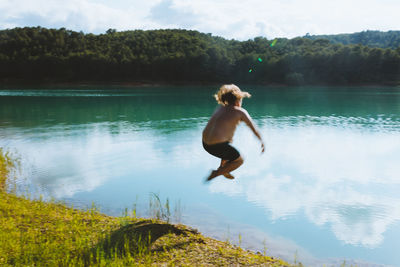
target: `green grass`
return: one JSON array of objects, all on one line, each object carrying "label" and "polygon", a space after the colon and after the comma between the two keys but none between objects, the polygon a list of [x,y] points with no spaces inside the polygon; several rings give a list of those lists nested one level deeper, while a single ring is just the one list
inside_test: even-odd
[{"label": "green grass", "polygon": [[[215,240],[203,236],[195,230],[183,225],[175,225],[159,220],[140,219],[128,216],[120,217],[111,217],[100,213],[94,208],[86,210],[78,210],[59,203],[27,199],[6,191],[7,178],[14,166],[13,162],[9,155],[0,149],[0,224],[0,266],[148,266],[152,265],[173,266],[222,266],[233,265],[256,266],[289,266],[287,262],[257,253],[251,252],[225,242]],[[157,206],[164,208],[157,214],[162,217],[169,214],[169,205],[162,206],[157,196]]]},{"label": "green grass", "polygon": [[14,162],[8,153],[3,152],[2,148],[0,148],[0,191],[4,191],[6,188],[6,183],[7,179],[9,176],[12,169],[15,168]]}]

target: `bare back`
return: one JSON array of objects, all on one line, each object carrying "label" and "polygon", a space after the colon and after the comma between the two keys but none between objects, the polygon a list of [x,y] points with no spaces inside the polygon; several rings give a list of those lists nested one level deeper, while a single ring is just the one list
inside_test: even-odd
[{"label": "bare back", "polygon": [[232,142],[233,136],[237,126],[242,120],[246,121],[245,117],[249,114],[241,107],[229,105],[230,106],[220,106],[212,116],[210,119],[203,132],[203,142],[209,145],[225,142]]}]

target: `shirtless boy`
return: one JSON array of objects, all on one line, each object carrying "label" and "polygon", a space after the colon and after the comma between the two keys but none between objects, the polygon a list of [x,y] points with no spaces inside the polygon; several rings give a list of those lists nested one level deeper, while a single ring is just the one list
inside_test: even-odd
[{"label": "shirtless boy", "polygon": [[229,173],[243,164],[243,159],[238,151],[234,147],[230,145],[232,141],[234,133],[238,124],[243,120],[261,142],[261,149],[264,153],[264,144],[260,134],[247,111],[241,107],[243,98],[252,96],[249,93],[243,92],[234,84],[223,85],[215,96],[216,100],[221,105],[214,113],[203,131],[203,148],[209,153],[221,159],[221,164],[217,170],[213,170],[207,179],[209,181],[217,176],[222,175],[229,179],[234,179],[234,176]]}]

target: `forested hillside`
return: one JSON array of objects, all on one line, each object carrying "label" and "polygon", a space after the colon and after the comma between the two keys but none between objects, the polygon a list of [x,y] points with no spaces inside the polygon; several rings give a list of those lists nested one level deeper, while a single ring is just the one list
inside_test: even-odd
[{"label": "forested hillside", "polygon": [[195,31],[179,30],[158,30],[144,31],[140,30],[119,32],[110,29],[104,34],[97,35],[71,31],[66,29],[49,29],[36,27],[34,28],[17,28],[0,31],[0,79],[3,83],[16,82],[133,82],[241,82],[263,84],[370,84],[374,83],[397,84],[400,80],[400,46],[395,49],[385,48],[376,48],[360,45],[331,44],[328,40],[303,38],[269,40],[261,37],[246,41],[229,40]]},{"label": "forested hillside", "polygon": [[307,35],[304,37],[312,40],[321,39],[326,39],[335,44],[339,43],[347,45],[348,44],[359,44],[372,47],[388,48],[397,49],[400,45],[400,31],[391,31],[385,32],[377,31],[373,31],[367,30],[369,31],[365,31],[356,33],[348,34],[324,35]]}]

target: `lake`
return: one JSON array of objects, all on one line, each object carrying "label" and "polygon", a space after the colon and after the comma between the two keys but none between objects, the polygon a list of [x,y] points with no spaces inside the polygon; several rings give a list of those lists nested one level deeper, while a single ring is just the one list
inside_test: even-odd
[{"label": "lake", "polygon": [[239,125],[233,142],[245,159],[244,164],[234,172],[235,181],[219,177],[208,183],[204,182],[210,171],[219,165],[219,161],[203,150],[201,142],[202,129],[217,106],[212,94],[218,89],[212,86],[148,87],[91,87],[0,90],[0,146],[18,156],[22,166],[16,183],[21,193],[64,201],[70,205],[83,208],[94,205],[105,213],[118,216],[136,211],[138,216],[150,216],[159,197],[165,213],[168,198],[171,221],[184,223],[198,229],[206,235],[224,240],[292,262],[296,260],[312,266],[351,264],[362,266],[400,266],[400,138],[400,87],[279,87],[241,86],[242,90],[249,91],[253,98],[243,100],[243,107],[247,109],[262,133],[266,144],[266,152],[261,155],[259,142],[245,125]]}]

